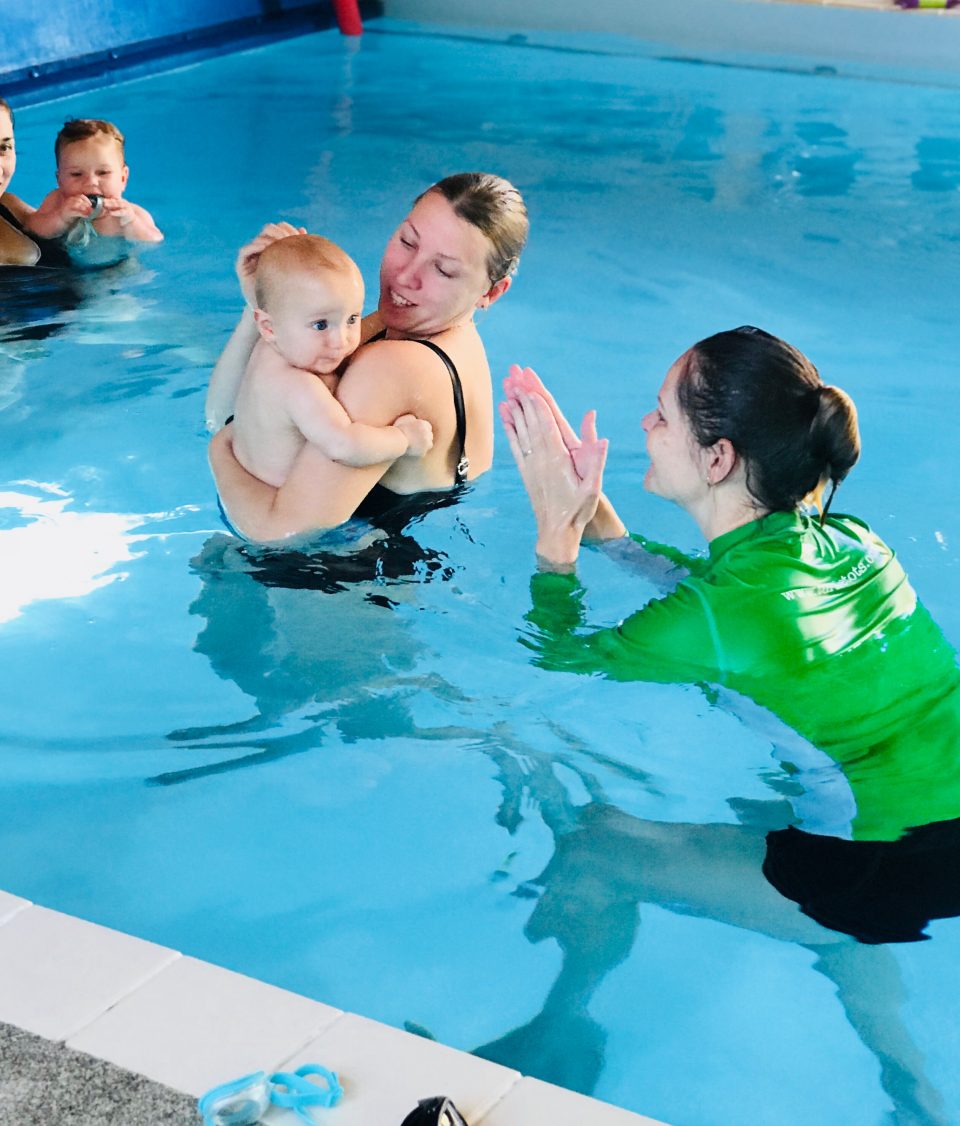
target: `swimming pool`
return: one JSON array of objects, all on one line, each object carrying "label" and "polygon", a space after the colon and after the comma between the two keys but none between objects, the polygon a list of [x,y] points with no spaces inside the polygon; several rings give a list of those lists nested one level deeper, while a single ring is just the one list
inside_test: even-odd
[{"label": "swimming pool", "polygon": [[[670,361],[695,338],[754,321],[800,345],[860,406],[866,456],[837,498],[892,543],[951,642],[959,643],[955,321],[951,308],[960,164],[960,109],[947,89],[662,61],[594,38],[446,35],[380,21],[357,47],[330,31],[19,112],[17,192],[35,201],[50,187],[52,136],[66,115],[112,117],[129,134],[130,196],[155,214],[168,241],[135,263],[19,299],[0,342],[3,732],[0,887],[396,1025],[409,1024],[542,1077],[675,1123],[882,1123],[895,1104],[903,1122],[960,1119],[954,998],[960,985],[956,919],[931,924],[932,941],[895,948],[797,942],[757,931],[731,888],[705,903],[721,882],[694,846],[661,826],[736,827],[767,821],[791,788],[765,738],[689,687],[610,683],[535,670],[518,642],[532,561],[531,521],[505,447],[465,503],[435,513],[386,556],[362,525],[330,537],[326,554],[285,566],[241,552],[220,526],[206,464],[201,408],[207,375],[238,308],[230,266],[236,246],[275,214],[342,241],[372,280],[385,238],[421,188],[451,170],[479,166],[510,176],[529,197],[533,235],[515,288],[482,323],[495,372],[517,358],[538,367],[572,411],[596,405],[613,447],[607,487],[632,527],[686,548],[700,546],[683,515],[644,495],[639,420]],[[582,566],[594,621],[620,618],[651,593],[601,553],[587,553]],[[626,834],[646,840],[651,858],[705,873],[697,902],[667,899],[621,847]]]}]

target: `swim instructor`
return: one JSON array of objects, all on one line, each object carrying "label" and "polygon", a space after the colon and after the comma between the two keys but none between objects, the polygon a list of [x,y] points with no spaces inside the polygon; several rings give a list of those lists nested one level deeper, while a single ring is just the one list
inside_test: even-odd
[{"label": "swim instructor", "polygon": [[434,448],[424,457],[359,468],[334,463],[307,442],[283,485],[276,489],[247,474],[232,453],[228,420],[243,372],[258,335],[250,306],[258,256],[273,240],[299,232],[288,224],[271,224],[239,253],[237,270],[248,305],[214,371],[207,400],[207,424],[218,432],[210,443],[210,459],[221,501],[233,525],[249,540],[268,542],[334,527],[356,514],[379,520],[448,495],[458,485],[487,471],[493,460],[493,410],[490,371],[473,315],[500,299],[510,287],[529,230],[526,209],[519,191],[503,178],[485,173],[461,173],[447,177],[425,190],[389,241],[381,262],[378,312],[364,319],[363,341],[340,380],[336,395],[352,419],[380,427],[409,412],[427,420],[433,428]]},{"label": "swim instructor", "polygon": [[[817,922],[868,943],[917,940],[930,919],[960,915],[960,677],[954,652],[921,604],[891,550],[859,519],[828,514],[836,488],[859,458],[860,441],[854,404],[843,391],[824,384],[812,362],[785,342],[747,326],[710,337],[689,349],[670,367],[653,410],[642,419],[650,463],[644,482],[647,491],[676,503],[695,520],[710,548],[708,557],[687,557],[634,536],[649,553],[684,562],[688,577],[614,627],[583,633],[583,593],[574,571],[582,540],[622,539],[626,529],[601,489],[607,442],[598,438],[592,411],[577,435],[533,371],[512,368],[501,410],[513,454],[535,511],[540,572],[532,579],[531,631],[522,638],[543,667],[631,680],[710,684],[732,689],[770,710],[837,762],[846,779],[854,808],[842,835],[818,835],[796,826],[768,833],[763,871],[769,882]],[[804,503],[827,490],[827,501],[819,516]]]}]

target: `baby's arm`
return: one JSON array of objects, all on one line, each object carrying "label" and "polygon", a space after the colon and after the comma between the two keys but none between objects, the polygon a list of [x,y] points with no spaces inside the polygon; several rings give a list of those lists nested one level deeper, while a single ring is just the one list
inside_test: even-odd
[{"label": "baby's arm", "polygon": [[392,425],[379,427],[353,422],[321,380],[298,373],[297,389],[285,405],[292,422],[308,442],[316,446],[330,459],[351,467],[361,467],[393,461],[404,455],[423,456],[433,445],[433,436],[430,424],[411,415],[404,415]]},{"label": "baby's arm", "polygon": [[122,198],[105,197],[103,201],[104,214],[102,218],[95,221],[94,226],[99,234],[107,236],[120,236],[130,241],[159,242],[163,240],[163,234],[156,226],[150,214],[145,209]]},{"label": "baby's arm", "polygon": [[26,229],[42,237],[55,238],[64,234],[77,219],[88,217],[94,209],[87,195],[65,196],[58,188],[47,195],[40,207],[25,217],[24,224]]}]

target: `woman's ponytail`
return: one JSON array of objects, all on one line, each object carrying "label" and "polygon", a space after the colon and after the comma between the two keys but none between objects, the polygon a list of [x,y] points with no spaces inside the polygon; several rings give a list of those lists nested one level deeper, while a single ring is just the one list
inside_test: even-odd
[{"label": "woman's ponytail", "polygon": [[824,466],[821,480],[830,482],[831,487],[829,495],[821,511],[821,523],[826,516],[837,488],[860,457],[860,439],[856,408],[851,398],[841,389],[831,385],[821,384],[818,388],[818,405],[810,429],[811,446]]},{"label": "woman's ponytail", "polygon": [[761,511],[790,511],[831,482],[831,495],[859,458],[860,443],[854,402],[841,389],[823,384],[816,368],[803,354],[784,341],[749,325],[704,339],[691,349],[676,394],[698,443],[705,448],[726,437],[745,463],[747,488]]}]

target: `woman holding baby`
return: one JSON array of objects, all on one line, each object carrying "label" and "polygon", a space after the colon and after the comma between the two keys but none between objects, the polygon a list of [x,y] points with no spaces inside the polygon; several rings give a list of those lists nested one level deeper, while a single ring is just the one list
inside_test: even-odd
[{"label": "woman holding baby", "polygon": [[[219,431],[211,442],[210,459],[222,502],[232,522],[249,540],[272,541],[336,526],[356,514],[378,519],[395,510],[407,512],[420,501],[448,499],[457,485],[488,470],[493,456],[492,379],[473,315],[496,301],[508,291],[529,231],[522,195],[509,182],[488,173],[462,173],[445,178],[420,196],[387,245],[381,265],[378,310],[364,321],[363,342],[347,363],[335,395],[352,420],[382,427],[409,413],[427,421],[433,430],[433,446],[423,458],[400,458],[390,463],[355,468],[331,460],[309,442],[303,446],[285,482],[277,489],[246,472],[233,454],[229,420],[248,359],[259,337],[251,307],[245,311],[214,372],[207,401],[208,426]],[[239,253],[238,274],[250,305],[259,256],[274,240],[299,233],[290,224],[271,224]]]}]

